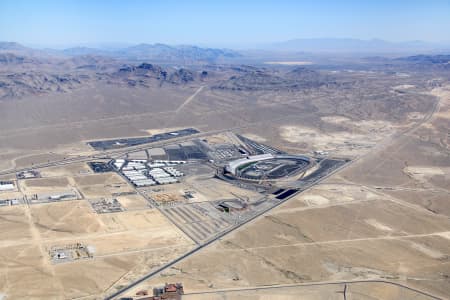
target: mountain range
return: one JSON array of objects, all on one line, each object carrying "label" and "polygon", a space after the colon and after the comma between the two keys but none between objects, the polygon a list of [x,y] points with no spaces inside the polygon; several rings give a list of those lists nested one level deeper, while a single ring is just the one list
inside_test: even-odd
[{"label": "mountain range", "polygon": [[152,44],[140,44],[121,48],[95,47],[74,47],[60,50],[47,48],[43,49],[30,48],[14,42],[0,42],[0,53],[6,52],[29,56],[70,57],[84,55],[97,56],[140,61],[152,61],[160,63],[177,63],[186,64],[207,63],[228,62],[232,60],[248,59],[254,57],[254,50],[260,51],[257,54],[264,58],[269,57],[275,57],[281,54],[313,54],[317,53],[340,54],[344,53],[355,54],[392,54],[396,55],[406,54],[410,55],[419,54],[427,54],[446,53],[450,52],[450,43],[436,43],[420,41],[392,42],[379,39],[368,40],[344,38],[315,38],[311,39],[295,39],[281,42],[264,44],[254,47],[251,52],[247,49],[238,51],[229,49],[219,48],[200,47],[192,45],[170,45],[158,43]]},{"label": "mountain range", "polygon": [[187,64],[200,62],[207,63],[214,63],[223,60],[241,57],[241,54],[236,51],[227,49],[205,48],[188,45],[173,46],[162,44],[139,44],[134,46],[118,49],[107,49],[84,47],[74,47],[61,50],[51,49],[38,49],[30,48],[14,42],[0,42],[0,52],[5,52],[31,56],[78,56],[84,55],[97,56],[103,56],[131,60],[140,60],[138,61],[149,60],[170,63],[183,63]]},{"label": "mountain range", "polygon": [[282,51],[298,51],[318,53],[318,52],[339,53],[414,53],[431,52],[448,51],[450,48],[450,42],[444,42],[440,43],[434,42],[416,41],[394,42],[378,39],[362,40],[364,39],[338,38],[313,38],[311,39],[296,39],[275,43],[267,44],[263,47],[266,49]]}]

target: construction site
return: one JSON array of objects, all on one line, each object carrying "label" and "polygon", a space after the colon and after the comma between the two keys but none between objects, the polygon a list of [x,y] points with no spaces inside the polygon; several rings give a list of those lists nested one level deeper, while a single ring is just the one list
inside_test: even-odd
[{"label": "construction site", "polygon": [[85,259],[89,259],[93,258],[95,252],[95,248],[91,246],[88,246],[78,243],[74,244],[59,246],[52,246],[48,251],[51,261],[54,264],[73,262],[77,260]]}]

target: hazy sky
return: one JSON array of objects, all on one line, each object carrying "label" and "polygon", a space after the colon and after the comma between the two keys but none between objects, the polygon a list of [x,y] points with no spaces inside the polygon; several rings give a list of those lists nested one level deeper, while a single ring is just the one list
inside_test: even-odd
[{"label": "hazy sky", "polygon": [[298,38],[344,37],[366,39],[379,38],[394,41],[416,40],[435,41],[450,41],[450,0],[442,1],[428,0],[416,1],[388,0],[320,1],[282,0],[266,1],[262,0],[248,1],[243,0],[177,1],[105,0],[101,1],[89,0],[68,1],[60,0],[0,0],[0,40],[14,41],[30,45],[53,46],[72,46],[78,44],[96,44],[108,42],[144,43],[195,44],[217,46],[251,46],[261,43],[281,41]]}]

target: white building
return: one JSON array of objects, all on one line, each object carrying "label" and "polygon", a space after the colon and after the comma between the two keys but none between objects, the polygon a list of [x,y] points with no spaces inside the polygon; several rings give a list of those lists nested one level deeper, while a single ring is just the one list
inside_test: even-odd
[{"label": "white building", "polygon": [[275,157],[271,154],[262,154],[260,155],[249,156],[247,157],[242,159],[238,159],[230,162],[225,166],[226,171],[232,173],[230,174],[236,175],[236,169],[240,166],[245,164],[259,161],[264,160],[272,159]]},{"label": "white building", "polygon": [[10,182],[6,183],[0,183],[0,191],[10,191],[15,189],[15,187],[13,183],[9,183]]}]

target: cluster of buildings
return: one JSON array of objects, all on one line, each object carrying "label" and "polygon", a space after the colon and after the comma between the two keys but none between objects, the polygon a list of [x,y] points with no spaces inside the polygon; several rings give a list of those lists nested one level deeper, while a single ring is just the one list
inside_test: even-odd
[{"label": "cluster of buildings", "polygon": [[3,206],[9,206],[16,205],[20,204],[20,201],[17,199],[6,199],[4,200],[0,200],[0,207]]},{"label": "cluster of buildings", "polygon": [[187,163],[185,162],[187,161],[177,160],[155,160],[151,163],[148,163],[148,166],[152,168],[153,167],[162,167],[179,165]]},{"label": "cluster of buildings", "polygon": [[29,179],[36,178],[40,177],[40,175],[38,171],[34,170],[27,170],[17,173],[16,175],[18,179]]},{"label": "cluster of buildings", "polygon": [[50,194],[36,194],[26,195],[25,197],[30,200],[34,203],[41,203],[54,202],[68,200],[78,199],[80,198],[76,191],[72,190],[68,191],[61,191],[60,193]]},{"label": "cluster of buildings", "polygon": [[136,161],[131,161],[126,164],[126,166],[121,169],[123,175],[131,182],[136,186],[138,187],[155,185],[157,183],[149,177],[147,168],[144,163],[143,163]]},{"label": "cluster of buildings", "polygon": [[15,190],[15,186],[13,182],[11,181],[0,181],[0,191],[11,191]]},{"label": "cluster of buildings", "polygon": [[320,156],[326,156],[330,153],[328,151],[316,150],[312,152],[315,154],[313,155]]},{"label": "cluster of buildings", "polygon": [[121,204],[118,200],[114,198],[115,199],[103,199],[95,201],[91,200],[90,199],[90,203],[92,207],[98,214],[109,213],[120,212],[124,211],[124,210]]},{"label": "cluster of buildings", "polygon": [[174,177],[180,177],[184,176],[184,173],[179,171],[176,169],[172,167],[167,167],[163,168],[164,171]]},{"label": "cluster of buildings", "polygon": [[139,291],[136,293],[136,297],[123,297],[119,299],[124,300],[181,300],[184,293],[183,286],[181,283],[169,283],[171,284],[166,283],[164,287],[157,287],[153,289],[153,296],[150,296],[146,290]]},{"label": "cluster of buildings", "polygon": [[154,161],[149,163],[145,160],[132,160],[116,159],[113,164],[127,179],[137,187],[140,187],[158,185],[169,184],[178,182],[178,178],[185,175],[181,172],[173,167],[173,166],[185,163],[185,161]]},{"label": "cluster of buildings", "polygon": [[168,184],[177,182],[178,180],[170,175],[170,174],[163,169],[161,168],[154,168],[149,171],[149,175],[159,184]]},{"label": "cluster of buildings", "polygon": [[96,249],[92,246],[86,245],[79,243],[74,244],[70,244],[61,246],[53,246],[49,249],[48,253],[53,264],[63,263],[81,259],[88,259],[93,258]]}]

